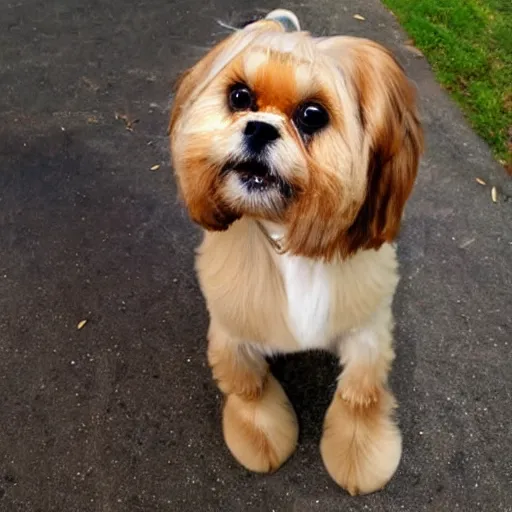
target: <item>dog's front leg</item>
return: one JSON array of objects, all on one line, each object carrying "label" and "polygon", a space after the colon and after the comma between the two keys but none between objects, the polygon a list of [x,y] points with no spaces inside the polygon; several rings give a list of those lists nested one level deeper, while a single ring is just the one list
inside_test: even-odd
[{"label": "dog's front leg", "polygon": [[321,443],[321,453],[325,466],[332,478],[352,495],[369,493],[383,488],[396,471],[401,455],[401,437],[400,432],[393,418],[395,400],[387,385],[387,379],[394,353],[392,346],[392,320],[390,308],[386,306],[375,316],[367,327],[353,331],[344,337],[340,344],[340,358],[344,369],[340,377],[335,395],[325,417],[323,437]]},{"label": "dog's front leg", "polygon": [[234,340],[213,322],[210,326],[209,335],[208,360],[219,389],[225,394],[225,402],[223,412],[223,430],[225,442],[233,455],[247,469],[258,472],[271,472],[279,468],[295,450],[298,437],[298,425],[294,411],[282,387],[272,375],[263,356],[252,347]]}]

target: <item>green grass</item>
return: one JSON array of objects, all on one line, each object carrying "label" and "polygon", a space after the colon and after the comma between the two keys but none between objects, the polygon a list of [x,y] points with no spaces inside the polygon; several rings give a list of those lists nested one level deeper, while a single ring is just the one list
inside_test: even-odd
[{"label": "green grass", "polygon": [[438,80],[449,92],[462,109],[478,134],[490,144],[498,160],[510,169],[512,164],[512,0],[382,0],[396,16],[414,41],[414,45],[422,51],[432,67]]}]

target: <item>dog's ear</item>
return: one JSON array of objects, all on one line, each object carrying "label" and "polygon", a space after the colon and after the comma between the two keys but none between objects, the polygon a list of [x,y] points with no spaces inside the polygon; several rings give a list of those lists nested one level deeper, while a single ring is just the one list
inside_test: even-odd
[{"label": "dog's ear", "polygon": [[184,109],[204,81],[209,71],[214,60],[218,57],[229,42],[229,38],[216,45],[196,64],[192,67],[184,71],[176,80],[173,87],[173,99],[168,129],[168,134],[172,136],[173,130]]},{"label": "dog's ear", "polygon": [[389,51],[372,41],[356,38],[340,37],[325,39],[318,43],[319,48],[337,61],[344,75],[352,84],[358,103],[360,119],[364,135],[364,161],[368,161],[366,197],[353,223],[340,241],[342,245],[341,252],[347,255],[361,248],[378,248],[384,243],[393,241],[398,233],[404,208],[414,184],[423,147],[423,131],[417,115],[415,90],[407,78],[402,68]]}]

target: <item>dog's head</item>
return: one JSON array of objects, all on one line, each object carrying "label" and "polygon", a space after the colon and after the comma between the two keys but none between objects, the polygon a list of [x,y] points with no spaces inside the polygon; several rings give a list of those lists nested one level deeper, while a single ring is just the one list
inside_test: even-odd
[{"label": "dog's head", "polygon": [[417,117],[414,90],[400,66],[389,52],[374,42],[350,37],[314,38],[304,32],[288,32],[276,21],[262,20],[234,33],[215,47],[198,63],[184,74],[177,87],[170,123],[171,152],[180,189],[192,219],[208,230],[226,230],[232,222],[243,216],[276,222],[284,227],[287,250],[293,254],[328,259],[336,255],[346,256],[361,248],[377,248],[397,235],[404,206],[414,184],[423,143],[423,133]]}]

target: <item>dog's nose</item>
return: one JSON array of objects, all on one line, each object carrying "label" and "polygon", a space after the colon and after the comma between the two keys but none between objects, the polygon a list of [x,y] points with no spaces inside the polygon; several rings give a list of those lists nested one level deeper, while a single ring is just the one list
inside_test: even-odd
[{"label": "dog's nose", "polygon": [[266,146],[280,137],[279,132],[276,127],[268,123],[259,121],[249,121],[246,126],[244,132],[246,143],[251,151],[258,153],[262,151]]}]

